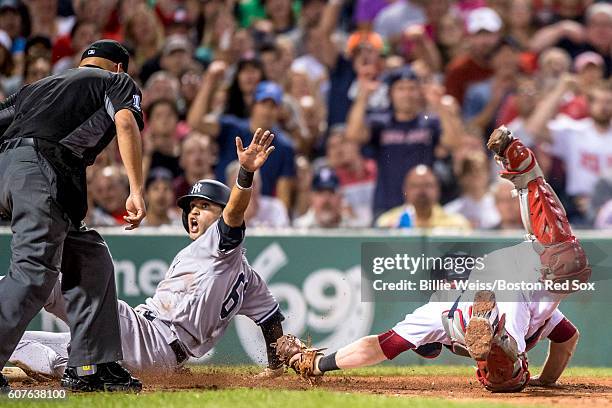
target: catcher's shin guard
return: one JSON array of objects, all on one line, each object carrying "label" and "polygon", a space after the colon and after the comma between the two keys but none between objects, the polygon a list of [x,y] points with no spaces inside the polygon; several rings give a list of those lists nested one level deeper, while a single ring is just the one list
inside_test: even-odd
[{"label": "catcher's shin guard", "polygon": [[475,295],[470,318],[465,335],[465,343],[471,357],[475,359],[478,367],[476,373],[478,380],[484,385],[487,390],[494,392],[513,392],[522,390],[526,385],[529,379],[529,375],[527,359],[524,353],[518,353],[518,347],[516,341],[505,331],[505,313],[499,318],[494,293],[490,291],[479,291]]},{"label": "catcher's shin guard", "polygon": [[519,199],[522,220],[529,239],[536,239],[544,247],[539,251],[542,262],[541,280],[552,282],[548,289],[555,293],[569,293],[574,291],[571,281],[585,282],[589,280],[591,272],[584,250],[573,233],[564,208],[554,191],[546,181],[533,152],[511,134],[510,130],[502,126],[491,134],[487,146],[496,154],[496,158],[504,168],[500,175],[513,182]]}]

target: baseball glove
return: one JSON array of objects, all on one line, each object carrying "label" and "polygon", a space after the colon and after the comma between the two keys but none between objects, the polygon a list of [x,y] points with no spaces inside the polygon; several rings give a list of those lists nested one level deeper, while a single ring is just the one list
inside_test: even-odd
[{"label": "baseball glove", "polygon": [[309,347],[298,338],[290,334],[286,334],[279,338],[272,346],[275,347],[276,354],[285,365],[291,368],[298,374],[312,384],[315,384],[322,374],[315,374],[317,356],[322,356],[321,351],[326,350],[323,348],[318,349]]}]

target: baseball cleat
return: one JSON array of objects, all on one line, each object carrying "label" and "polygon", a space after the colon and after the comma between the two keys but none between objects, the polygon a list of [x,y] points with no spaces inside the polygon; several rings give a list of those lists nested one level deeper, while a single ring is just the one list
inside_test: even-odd
[{"label": "baseball cleat", "polygon": [[11,391],[11,389],[9,385],[8,381],[0,372],[0,395],[7,394]]},{"label": "baseball cleat", "polygon": [[61,386],[71,391],[84,392],[102,391],[113,392],[140,392],[142,389],[142,383],[131,375],[128,371],[116,362],[95,365],[94,374],[84,375],[79,375],[77,367],[67,367],[61,381]]},{"label": "baseball cleat", "polygon": [[472,309],[472,315],[466,329],[465,339],[466,345],[471,357],[477,361],[484,361],[488,358],[494,335],[494,331],[490,321],[491,316],[496,304],[495,299],[495,294],[491,291],[479,291],[475,293]]}]

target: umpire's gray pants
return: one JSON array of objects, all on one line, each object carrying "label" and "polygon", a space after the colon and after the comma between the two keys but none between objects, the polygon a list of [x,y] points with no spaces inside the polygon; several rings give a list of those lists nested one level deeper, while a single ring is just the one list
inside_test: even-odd
[{"label": "umpire's gray pants", "polygon": [[57,192],[56,174],[46,160],[31,146],[22,146],[0,154],[0,212],[10,215],[13,234],[11,244],[11,260],[8,273],[0,282],[0,369],[6,363],[33,317],[39,312],[53,289],[59,272],[63,273],[62,288],[72,340],[68,366],[80,366],[122,360],[122,354],[113,264],[108,248],[99,234],[92,230],[77,230],[56,202]]}]

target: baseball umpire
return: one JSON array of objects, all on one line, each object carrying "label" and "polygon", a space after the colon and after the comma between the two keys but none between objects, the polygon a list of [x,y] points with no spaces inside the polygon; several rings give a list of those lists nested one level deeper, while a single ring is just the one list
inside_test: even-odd
[{"label": "baseball umpire", "polygon": [[[11,260],[8,273],[0,283],[0,369],[6,363],[29,323],[42,307],[57,281],[59,272],[63,273],[62,290],[72,339],[68,365],[61,383],[64,388],[83,391],[108,390],[140,391],[142,384],[116,362],[123,359],[121,346],[113,263],[106,244],[99,234],[81,224],[87,210],[85,169],[117,134],[119,149],[129,178],[130,194],[126,202],[126,229],[136,228],[145,216],[145,206],[142,194],[142,174],[140,130],[143,126],[140,90],[127,74],[129,56],[125,48],[115,41],[101,40],[90,45],[83,54],[79,67],[25,86],[0,105],[0,126],[10,124],[0,143],[0,213],[12,223]],[[9,390],[7,380],[0,376],[0,389]]]}]

